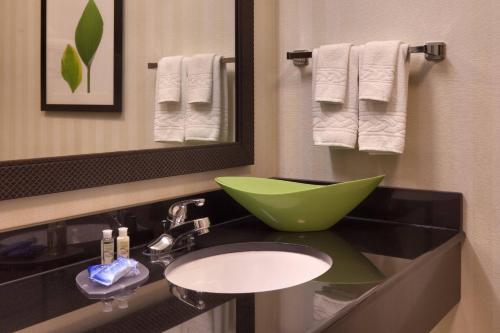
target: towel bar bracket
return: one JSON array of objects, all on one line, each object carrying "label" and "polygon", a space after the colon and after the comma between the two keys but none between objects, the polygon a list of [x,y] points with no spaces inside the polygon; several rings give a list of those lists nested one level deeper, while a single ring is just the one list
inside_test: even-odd
[{"label": "towel bar bracket", "polygon": [[[446,44],[443,42],[428,42],[423,45],[417,46],[409,46],[409,53],[424,53],[426,60],[433,61],[439,61],[445,59],[446,49]],[[312,52],[307,50],[295,50],[287,53],[287,60],[293,60],[293,64],[297,66],[305,66],[309,64],[308,59],[312,57]]]},{"label": "towel bar bracket", "polygon": [[289,60],[293,60],[293,64],[296,66],[307,66],[309,63],[309,58],[312,58],[312,52],[311,52],[307,50],[295,50],[291,52],[287,52],[287,59]]},{"label": "towel bar bracket", "polygon": [[410,53],[424,53],[426,60],[433,61],[437,61],[444,60],[445,58],[446,44],[443,42],[428,42],[421,46],[409,47]]}]

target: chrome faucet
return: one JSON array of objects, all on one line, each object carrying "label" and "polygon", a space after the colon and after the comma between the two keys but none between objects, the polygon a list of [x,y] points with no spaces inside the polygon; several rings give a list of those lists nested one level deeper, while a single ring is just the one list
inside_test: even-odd
[{"label": "chrome faucet", "polygon": [[170,206],[168,213],[168,220],[170,223],[169,230],[172,231],[184,225],[191,224],[192,230],[190,231],[196,232],[200,235],[208,232],[208,228],[210,224],[208,217],[193,220],[189,221],[186,221],[188,206],[192,204],[196,205],[198,207],[202,207],[205,203],[205,199],[200,198],[198,199],[193,199],[177,202]]},{"label": "chrome faucet", "polygon": [[[147,246],[149,250],[148,255],[158,258],[165,255],[169,255],[176,250],[186,249],[190,250],[194,244],[194,235],[202,235],[209,232],[210,222],[209,218],[207,217],[186,221],[187,216],[187,212],[189,205],[193,204],[199,207],[203,206],[205,203],[205,199],[201,198],[202,199],[192,199],[178,202],[171,205],[168,211],[168,219],[163,221],[165,230],[163,234]],[[177,234],[176,238],[171,234]]]}]

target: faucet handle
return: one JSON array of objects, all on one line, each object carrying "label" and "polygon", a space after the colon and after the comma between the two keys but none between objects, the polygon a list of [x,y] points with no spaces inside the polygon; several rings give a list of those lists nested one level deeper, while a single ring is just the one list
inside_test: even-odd
[{"label": "faucet handle", "polygon": [[205,198],[199,198],[197,199],[191,199],[183,201],[177,202],[171,205],[168,212],[169,217],[168,218],[171,223],[171,228],[177,226],[181,224],[185,221],[187,214],[187,209],[188,205],[193,204],[199,207],[203,206],[205,203]]}]

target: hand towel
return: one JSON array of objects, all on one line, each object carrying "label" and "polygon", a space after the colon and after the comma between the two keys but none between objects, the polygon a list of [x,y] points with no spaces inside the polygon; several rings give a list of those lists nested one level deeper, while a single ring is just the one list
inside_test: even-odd
[{"label": "hand towel", "polygon": [[229,98],[230,94],[229,93],[228,76],[226,64],[219,60],[220,68],[220,86],[221,96],[220,94],[221,102],[221,111],[220,118],[221,116],[220,124],[221,124],[219,140],[220,142],[224,142],[231,141],[230,136],[230,128],[229,121],[230,123],[229,104],[230,103]]},{"label": "hand towel", "polygon": [[316,68],[315,93],[315,101],[318,102],[344,103],[346,92],[348,73],[349,56],[351,47],[351,44],[344,43],[342,44],[337,44],[321,46],[318,52]]},{"label": "hand towel", "polygon": [[157,76],[157,102],[161,103],[166,102],[179,102],[181,95],[181,70],[182,56],[174,56],[170,57],[164,57],[159,60],[156,74]]},{"label": "hand towel", "polygon": [[[312,110],[313,116],[313,140],[315,145],[331,146],[337,148],[355,148],[357,139],[358,125],[358,69],[359,47],[353,45],[350,50],[347,75],[346,96],[344,104],[332,103],[319,103],[313,100],[313,106]],[[316,86],[317,71],[318,55],[319,52],[316,48],[313,52],[313,97],[315,92]]]},{"label": "hand towel", "polygon": [[193,56],[189,59],[187,67],[187,103],[210,103],[212,96],[213,72],[213,66],[215,54],[201,54]]},{"label": "hand towel", "polygon": [[380,41],[367,43],[364,48],[360,61],[359,88],[359,98],[362,100],[371,100],[387,102],[391,99],[391,95],[394,81],[395,80],[396,62],[401,43],[400,41]]},{"label": "hand towel", "polygon": [[[154,141],[161,142],[184,142],[185,120],[185,97],[184,95],[186,83],[185,76],[186,78],[186,63],[184,58],[181,62],[181,72],[180,76],[181,86],[181,96],[179,102],[160,102],[158,98],[159,93],[156,94],[154,124]],[[159,82],[157,79],[156,88],[158,92],[159,89]]]},{"label": "hand towel", "polygon": [[222,79],[225,75],[225,66],[221,66],[221,56],[215,56],[213,59],[213,86],[211,98],[211,103],[188,103],[186,106],[186,118],[185,139],[192,141],[220,141],[224,140],[223,136],[227,134],[227,119],[227,113],[224,98],[226,94],[223,90],[222,85],[226,81]]},{"label": "hand towel", "polygon": [[367,151],[373,154],[403,154],[405,143],[407,103],[409,70],[409,65],[408,44],[400,44],[397,60],[397,69],[391,94],[393,98],[388,102],[384,102],[368,100],[360,100],[359,105],[359,149],[362,151]]}]

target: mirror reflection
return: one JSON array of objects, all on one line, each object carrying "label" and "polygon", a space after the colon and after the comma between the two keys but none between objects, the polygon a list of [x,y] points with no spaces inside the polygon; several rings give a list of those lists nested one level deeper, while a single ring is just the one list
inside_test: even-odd
[{"label": "mirror reflection", "polygon": [[[41,86],[47,82],[47,91],[51,86],[48,81],[42,82],[40,74],[42,68],[41,45],[42,8],[40,1],[22,0],[1,0],[0,8],[0,161],[122,151],[216,144],[235,141],[235,0],[151,0],[143,1],[123,0],[122,101],[121,112],[58,111],[41,111]],[[60,87],[87,90],[86,67],[82,67],[81,85],[69,84],[56,65],[52,79],[60,81]],[[53,48],[47,39],[47,52],[60,52],[62,57],[68,43],[61,43],[62,49]],[[89,0],[71,0],[83,14]],[[57,0],[47,0],[47,8],[52,8],[51,15],[57,15]],[[93,70],[92,84],[99,82],[103,73]],[[104,5],[110,0],[93,0],[104,14]],[[103,21],[104,34],[114,26]],[[99,48],[105,49],[105,38],[94,55],[97,63]],[[81,14],[75,16],[75,28],[81,18]],[[78,58],[78,51],[75,45],[74,57]],[[52,26],[47,25],[47,37]],[[47,63],[47,72],[52,67]],[[99,68],[95,62],[92,68]]]}]

